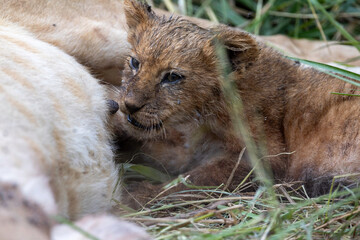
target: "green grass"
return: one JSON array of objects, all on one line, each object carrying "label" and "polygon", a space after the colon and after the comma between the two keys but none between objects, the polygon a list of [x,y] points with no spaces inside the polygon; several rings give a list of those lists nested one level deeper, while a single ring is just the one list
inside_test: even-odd
[{"label": "green grass", "polygon": [[178,0],[174,1],[168,0],[154,0],[148,2],[153,4],[158,7],[185,15],[204,18],[214,22],[218,22],[234,26],[240,27],[252,33],[260,35],[266,35],[283,34],[297,38],[336,40],[337,41],[346,40],[354,44],[360,40],[360,3],[356,0],[296,0],[292,1],[286,0],[224,0]]},{"label": "green grass", "polygon": [[[196,188],[152,200],[146,209],[136,212],[124,210],[122,217],[146,227],[149,233],[157,239],[202,239],[209,240],[232,239],[351,239],[360,238],[360,188],[345,189],[341,192],[333,188],[329,194],[316,198],[309,198],[301,183],[290,183],[274,185],[261,176],[267,175],[259,166],[255,171],[260,186],[257,191],[252,193],[219,191],[220,187],[214,190],[204,190]],[[297,0],[293,1],[277,0],[260,0],[256,1],[248,0],[206,0],[202,1],[188,0],[166,0],[160,1],[154,0],[149,2],[160,8],[186,15],[204,18],[212,21],[240,27],[252,33],[263,35],[284,34],[291,37],[343,41],[347,44],[351,44],[359,49],[360,21],[360,4],[354,0],[322,0]],[[346,71],[318,63],[299,59],[302,62],[357,86],[360,82],[360,76]],[[225,81],[223,88],[228,97],[228,101],[234,110],[234,122],[241,122],[237,117],[241,114],[235,109],[241,109],[241,103],[232,89]],[[135,165],[126,165],[127,169],[139,174],[145,169],[144,175],[154,181],[164,177],[148,168],[144,169]],[[237,130],[242,136],[247,135],[243,124],[238,124]],[[257,166],[256,152],[250,151],[253,155],[253,164]],[[245,139],[248,147],[254,144],[252,139]],[[175,183],[187,182],[183,178],[179,178]],[[198,200],[189,200],[189,196]]]},{"label": "green grass", "polygon": [[337,192],[317,198],[310,199],[301,194],[301,187],[295,188],[289,184],[275,185],[273,189],[279,202],[275,206],[271,197],[267,194],[268,188],[260,187],[255,193],[237,194],[225,192],[207,191],[208,196],[196,201],[184,200],[184,197],[198,194],[199,190],[189,190],[158,199],[152,203],[149,209],[133,213],[122,215],[126,219],[144,225],[151,234],[157,239],[204,239],[208,240],[227,239],[353,239],[360,234],[360,209],[359,202],[360,188],[349,189],[341,193]]}]

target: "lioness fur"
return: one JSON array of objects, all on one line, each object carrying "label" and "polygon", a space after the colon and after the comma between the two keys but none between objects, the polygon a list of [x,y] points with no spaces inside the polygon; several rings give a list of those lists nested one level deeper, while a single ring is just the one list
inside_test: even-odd
[{"label": "lioness fur", "polygon": [[50,218],[56,215],[78,221],[74,224],[84,231],[100,239],[151,239],[144,230],[133,224],[125,222],[108,214],[116,202],[121,200],[121,192],[118,184],[120,179],[118,169],[113,160],[113,149],[111,129],[112,115],[117,110],[109,107],[106,88],[72,57],[55,47],[38,39],[21,27],[0,17],[0,168],[0,239],[16,240],[21,239],[51,239],[66,239],[89,239],[69,226],[54,226],[55,222]]},{"label": "lioness fur", "polygon": [[[2,103],[0,107],[0,132],[1,136],[0,145],[0,179],[2,183],[16,184],[26,198],[38,204],[49,214],[58,214],[74,219],[87,214],[107,210],[111,205],[110,201],[118,178],[117,169],[114,164],[110,133],[108,129],[108,111],[105,88],[71,57],[55,47],[41,41],[19,27],[0,18],[0,49],[1,53],[0,62],[0,98]],[[119,198],[119,191],[115,191],[114,198]]]},{"label": "lioness fur", "polygon": [[[328,191],[332,176],[360,172],[359,147],[359,99],[355,97],[333,95],[332,92],[352,94],[358,90],[355,86],[286,58],[258,41],[255,37],[245,32],[225,26],[214,29],[204,29],[182,18],[167,18],[157,16],[148,5],[132,0],[125,0],[124,5],[128,29],[128,40],[133,48],[124,71],[120,109],[124,114],[123,123],[126,133],[138,139],[156,139],[167,136],[168,129],[176,129],[184,135],[179,143],[184,145],[186,155],[192,163],[184,175],[189,174],[192,182],[199,185],[219,185],[226,182],[232,172],[239,154],[245,146],[244,138],[236,133],[233,115],[229,102],[222,89],[225,78],[232,79],[236,93],[241,97],[243,108],[240,116],[248,125],[251,136],[256,142],[258,147],[265,146],[262,153],[271,167],[275,179],[281,181],[303,180],[309,195],[314,196]],[[239,184],[252,168],[247,154],[240,163],[230,188]],[[232,72],[223,76],[222,61],[216,51],[218,44],[222,44],[226,50]]]},{"label": "lioness fur", "polygon": [[0,0],[0,16],[22,27],[33,34],[37,38],[58,47],[68,54],[76,58],[78,62],[90,68],[97,77],[116,85],[120,83],[120,71],[123,67],[125,58],[128,52],[129,46],[126,40],[125,21],[122,4],[118,1],[114,0],[102,0],[56,1],[36,0],[28,1],[6,0]]}]

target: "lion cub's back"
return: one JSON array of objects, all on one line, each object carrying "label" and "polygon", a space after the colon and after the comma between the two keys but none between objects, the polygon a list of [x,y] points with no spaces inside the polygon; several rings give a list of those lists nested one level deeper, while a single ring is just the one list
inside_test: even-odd
[{"label": "lion cub's back", "polygon": [[108,141],[109,137],[105,127],[107,110],[105,96],[105,91],[97,81],[79,64],[71,57],[54,47],[36,39],[29,34],[14,26],[0,19],[0,173],[0,181],[5,182],[16,183],[24,194],[44,207],[48,213],[58,211],[62,214],[73,217],[97,211],[106,207],[109,203],[112,188],[116,180],[116,175],[112,160],[112,152]]}]

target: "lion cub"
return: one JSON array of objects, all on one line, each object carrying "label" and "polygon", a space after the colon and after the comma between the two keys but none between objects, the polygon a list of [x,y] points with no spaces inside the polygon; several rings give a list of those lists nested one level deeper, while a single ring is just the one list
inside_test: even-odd
[{"label": "lion cub", "polygon": [[[247,122],[251,136],[259,146],[265,146],[266,151],[262,153],[269,162],[276,180],[286,181],[300,180],[305,182],[308,193],[313,196],[326,192],[333,176],[343,174],[360,172],[360,121],[360,98],[332,95],[331,92],[354,93],[356,87],[328,75],[285,58],[275,51],[256,40],[254,36],[242,31],[224,26],[214,30],[204,29],[182,18],[167,18],[156,16],[149,6],[134,0],[125,0],[124,5],[128,28],[128,40],[132,46],[132,50],[128,65],[125,70],[122,89],[123,93],[120,108],[125,116],[123,120],[126,132],[136,138],[143,139],[154,139],[165,136],[168,129],[174,128],[183,133],[185,149],[192,163],[187,172],[192,182],[199,185],[219,185],[227,182],[241,151],[245,147],[244,138],[236,133],[233,115],[227,98],[222,90],[225,77],[233,80],[232,85],[244,104],[240,118]],[[248,160],[249,153],[245,155],[240,164],[230,187],[236,186],[248,173],[252,167]],[[226,50],[231,69],[229,74],[224,77],[221,58],[217,54],[217,43],[222,44]]]}]

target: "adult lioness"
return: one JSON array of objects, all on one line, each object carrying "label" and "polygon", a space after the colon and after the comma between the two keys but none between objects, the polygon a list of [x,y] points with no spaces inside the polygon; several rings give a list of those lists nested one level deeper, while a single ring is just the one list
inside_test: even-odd
[{"label": "adult lioness", "polygon": [[96,216],[88,214],[99,213],[105,214],[114,204],[113,199],[121,200],[120,188],[116,187],[119,180],[118,169],[113,160],[113,147],[111,143],[110,120],[109,108],[106,99],[106,89],[94,78],[72,57],[55,47],[36,38],[19,26],[0,17],[0,192],[0,239],[50,239],[50,230],[54,230],[51,239],[85,239],[77,231],[61,226],[52,229],[53,223],[49,218],[54,215],[60,215],[75,221],[87,214],[87,217],[76,223],[81,228],[100,239],[147,239],[151,238],[142,229],[108,215]]},{"label": "adult lioness", "polygon": [[[330,92],[355,93],[355,87],[338,79],[285,58],[270,48],[259,42],[250,34],[232,28],[222,27],[215,30],[204,29],[182,18],[161,18],[154,14],[150,7],[135,0],[125,0],[124,4],[128,27],[128,39],[133,48],[124,75],[122,89],[123,93],[120,108],[125,115],[123,121],[128,134],[141,139],[155,139],[166,134],[168,128],[175,128],[184,134],[188,155],[194,163],[188,171],[191,181],[200,185],[218,185],[226,182],[234,167],[240,151],[245,147],[244,138],[236,134],[234,118],[229,103],[221,88],[225,78],[232,79],[236,93],[240,95],[244,105],[240,116],[248,123],[250,132],[258,146],[264,145],[266,150],[263,154],[275,156],[268,159],[276,180],[303,180],[306,184],[308,193],[313,196],[328,190],[328,184],[334,175],[360,172],[359,123],[359,98],[332,95]],[[226,49],[231,68],[230,74],[223,76],[222,61],[216,51],[217,42],[222,43]],[[251,167],[246,159],[241,161],[232,184],[237,185],[249,171]],[[295,152],[290,155],[280,155],[285,152]]]}]

